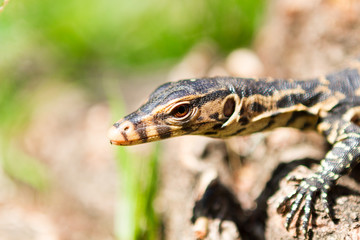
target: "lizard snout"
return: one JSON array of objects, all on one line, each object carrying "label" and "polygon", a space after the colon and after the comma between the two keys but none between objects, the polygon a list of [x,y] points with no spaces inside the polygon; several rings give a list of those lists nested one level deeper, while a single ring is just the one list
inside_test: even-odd
[{"label": "lizard snout", "polygon": [[131,145],[134,140],[134,139],[138,138],[133,124],[129,121],[124,120],[120,120],[117,122],[109,129],[108,134],[108,138],[110,139],[110,143],[112,144],[119,145]]}]

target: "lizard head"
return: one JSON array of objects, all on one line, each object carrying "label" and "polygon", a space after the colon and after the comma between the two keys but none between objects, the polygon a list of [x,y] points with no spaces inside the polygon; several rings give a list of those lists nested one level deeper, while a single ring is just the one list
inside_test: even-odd
[{"label": "lizard head", "polygon": [[213,137],[222,137],[225,131],[220,131],[235,111],[237,94],[233,88],[227,86],[224,82],[218,79],[193,79],[191,80],[183,80],[176,82],[166,83],[157,88],[150,96],[148,100],[137,110],[121,119],[114,124],[108,132],[108,136],[112,144],[121,145],[131,145],[159,140],[171,137],[186,135],[205,135]]}]

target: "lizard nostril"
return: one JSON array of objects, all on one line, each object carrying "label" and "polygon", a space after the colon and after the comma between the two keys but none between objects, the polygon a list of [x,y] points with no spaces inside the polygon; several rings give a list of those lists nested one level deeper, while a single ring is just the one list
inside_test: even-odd
[{"label": "lizard nostril", "polygon": [[116,128],[117,128],[121,125],[118,123],[119,122],[115,123],[112,125]]},{"label": "lizard nostril", "polygon": [[120,131],[122,131],[124,133],[131,131],[134,127],[133,127],[132,123],[128,122],[123,122],[125,123],[122,123],[120,127]]}]

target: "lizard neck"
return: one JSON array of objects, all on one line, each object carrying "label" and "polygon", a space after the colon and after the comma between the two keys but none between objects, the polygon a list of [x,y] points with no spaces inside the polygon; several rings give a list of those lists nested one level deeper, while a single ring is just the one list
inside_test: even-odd
[{"label": "lizard neck", "polygon": [[232,135],[247,135],[256,132],[271,130],[278,127],[293,127],[301,129],[313,129],[318,119],[318,112],[320,108],[316,105],[328,96],[323,90],[326,89],[319,79],[306,80],[302,81],[274,79],[267,78],[265,79],[242,79],[242,83],[237,90],[241,101],[236,123],[233,124]]}]

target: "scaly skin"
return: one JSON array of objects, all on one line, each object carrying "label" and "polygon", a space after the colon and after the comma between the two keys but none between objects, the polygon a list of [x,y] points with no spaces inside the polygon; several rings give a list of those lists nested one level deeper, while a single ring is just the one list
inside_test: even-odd
[{"label": "scaly skin", "polygon": [[335,185],[338,178],[349,173],[354,166],[358,164],[360,157],[360,129],[358,125],[360,117],[360,82],[359,65],[356,61],[353,68],[349,68],[339,72],[317,78],[306,80],[278,79],[267,78],[259,79],[223,77],[184,80],[163,84],[152,93],[147,102],[136,111],[116,122],[110,130],[108,135],[112,144],[121,145],[134,145],[182,135],[201,135],[218,138],[224,138],[232,136],[241,136],[273,129],[279,127],[291,127],[306,130],[314,130],[324,135],[332,147],[321,162],[319,169],[312,175],[302,179],[295,192],[288,195],[279,207],[290,204],[291,208],[286,217],[285,225],[287,230],[295,215],[300,209],[301,203],[304,201],[302,223],[303,234],[307,233],[313,204],[319,193],[326,210],[330,214],[328,199],[328,192]]}]

